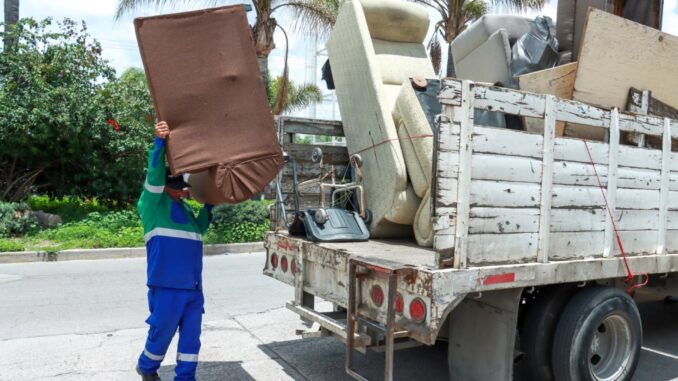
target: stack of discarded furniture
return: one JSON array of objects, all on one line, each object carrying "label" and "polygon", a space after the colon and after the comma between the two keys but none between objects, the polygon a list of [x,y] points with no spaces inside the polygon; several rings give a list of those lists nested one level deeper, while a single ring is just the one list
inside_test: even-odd
[{"label": "stack of discarded furniture", "polygon": [[[440,89],[440,84],[427,57],[423,43],[429,23],[427,10],[416,4],[387,0],[349,0],[341,8],[333,34],[327,46],[349,154],[360,153],[364,160],[363,169],[366,204],[373,214],[370,230],[373,238],[404,237],[413,234],[420,246],[431,246],[433,242],[431,187],[438,173],[434,166],[433,154],[437,125],[434,115],[441,110],[426,100]],[[593,2],[560,0],[558,26],[554,27],[550,20],[541,19],[541,30],[549,40],[543,45],[551,68],[516,76],[514,47],[517,41],[532,33],[537,22],[514,16],[484,16],[451,44],[457,78],[492,83],[583,102],[604,108],[675,118],[678,113],[678,94],[674,90],[678,84],[678,38],[592,7],[580,17],[580,8]],[[605,141],[604,129],[558,122],[555,135]],[[621,143],[661,149],[661,138],[627,134]],[[543,133],[543,122],[524,118],[519,127],[529,133]],[[635,19],[643,19],[633,9],[630,1],[613,10]],[[654,13],[661,4],[653,0],[644,10]],[[569,18],[560,16],[566,5],[574,7]],[[564,45],[555,42],[555,35],[566,36]],[[582,34],[581,44],[573,44],[580,29]],[[578,62],[570,63],[571,52],[575,52]],[[645,21],[659,23],[658,18],[648,16]],[[507,120],[506,125],[486,124],[494,127],[511,127]],[[483,118],[479,118],[476,110],[476,124],[482,124]],[[582,17],[588,22],[580,25]]]}]

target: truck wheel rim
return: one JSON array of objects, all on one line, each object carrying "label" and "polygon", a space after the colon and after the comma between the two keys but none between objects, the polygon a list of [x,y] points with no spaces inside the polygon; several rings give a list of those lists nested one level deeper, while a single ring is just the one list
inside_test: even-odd
[{"label": "truck wheel rim", "polygon": [[626,369],[631,360],[631,356],[633,349],[633,334],[628,320],[621,316],[617,315],[610,315],[604,319],[595,330],[590,346],[588,359],[589,369],[592,378],[599,381],[616,380]]}]

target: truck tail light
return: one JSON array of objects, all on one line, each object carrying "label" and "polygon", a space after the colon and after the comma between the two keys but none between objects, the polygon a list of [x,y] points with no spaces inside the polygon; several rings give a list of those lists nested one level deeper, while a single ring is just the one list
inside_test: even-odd
[{"label": "truck tail light", "polygon": [[423,300],[419,298],[416,298],[410,303],[409,308],[410,316],[416,323],[421,323],[425,320],[427,312],[426,309],[426,305]]},{"label": "truck tail light", "polygon": [[288,269],[288,261],[286,256],[282,256],[281,263],[281,267],[282,271],[286,273]]},{"label": "truck tail light", "polygon": [[380,308],[383,303],[384,299],[384,294],[382,288],[378,285],[374,285],[371,290],[371,297],[376,306]]},{"label": "truck tail light", "polygon": [[271,255],[270,262],[273,269],[276,269],[278,265],[278,258],[277,254],[274,253]]},{"label": "truck tail light", "polygon": [[395,304],[395,312],[398,314],[402,314],[404,309],[404,302],[402,294],[398,292],[396,295]]},{"label": "truck tail light", "polygon": [[292,260],[291,265],[291,270],[292,274],[296,274],[297,272],[297,267],[296,260]]}]

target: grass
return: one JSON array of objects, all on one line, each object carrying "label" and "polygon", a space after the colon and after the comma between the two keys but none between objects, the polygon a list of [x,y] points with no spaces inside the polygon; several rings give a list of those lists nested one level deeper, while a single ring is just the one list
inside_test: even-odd
[{"label": "grass", "polygon": [[[124,247],[140,247],[144,245],[143,236],[143,227],[134,205],[107,205],[94,200],[86,200],[74,198],[67,198],[60,200],[51,200],[44,196],[34,196],[29,201],[32,210],[39,210],[60,215],[64,223],[54,228],[33,231],[22,237],[16,238],[0,238],[0,252],[15,251],[42,251],[55,252],[61,250]],[[204,238],[205,244],[251,242],[263,239],[263,234],[270,228],[267,220],[251,222],[253,204],[249,202],[239,206],[229,207],[229,219],[214,218],[221,223],[212,226]],[[189,199],[189,204],[196,212],[203,206]],[[233,208],[243,208],[241,212],[235,213],[236,217],[231,217]],[[266,208],[267,202],[261,202],[261,208]],[[221,208],[214,211],[220,213]]]}]

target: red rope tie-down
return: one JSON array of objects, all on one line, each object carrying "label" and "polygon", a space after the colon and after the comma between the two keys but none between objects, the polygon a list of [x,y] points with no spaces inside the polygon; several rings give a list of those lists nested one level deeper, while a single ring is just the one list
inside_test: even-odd
[{"label": "red rope tie-down", "polygon": [[[602,182],[596,168],[596,165],[586,140],[582,139],[583,141],[593,168],[596,179],[603,198],[608,215],[610,216],[617,243],[620,249],[627,274],[625,281],[625,283],[632,285],[625,291],[630,295],[635,289],[647,285],[649,281],[649,276],[646,272],[635,273],[631,270],[625,252],[617,225],[609,204]],[[636,275],[643,275],[645,280],[641,283],[633,284]]]},{"label": "red rope tie-down", "polygon": [[422,135],[417,135],[411,136],[404,138],[394,138],[386,139],[380,142],[373,145],[367,147],[351,154],[352,155],[359,154],[371,149],[373,149],[384,144],[394,141],[411,141],[417,139],[433,137],[433,135],[431,134],[420,134]]}]

